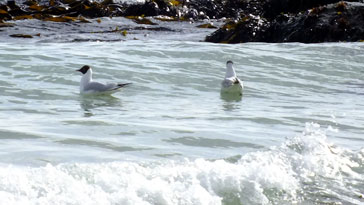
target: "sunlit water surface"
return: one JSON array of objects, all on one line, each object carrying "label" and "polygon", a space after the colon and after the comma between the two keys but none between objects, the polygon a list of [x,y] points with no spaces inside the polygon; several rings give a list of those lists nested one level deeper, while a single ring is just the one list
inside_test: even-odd
[{"label": "sunlit water surface", "polygon": [[[314,44],[256,44],[222,45],[192,42],[170,41],[135,41],[108,43],[68,43],[20,44],[0,43],[0,204],[294,204],[364,204],[364,148],[364,43]],[[80,73],[75,71],[85,64],[90,65],[94,72],[94,79],[103,82],[130,82],[134,84],[111,96],[79,96]],[[243,98],[220,95],[220,83],[224,75],[226,60],[233,60],[238,75],[245,83]]]}]

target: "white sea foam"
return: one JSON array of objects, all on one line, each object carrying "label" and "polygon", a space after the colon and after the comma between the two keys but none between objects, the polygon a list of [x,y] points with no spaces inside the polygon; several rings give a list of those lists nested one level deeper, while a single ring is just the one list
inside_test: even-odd
[{"label": "white sea foam", "polygon": [[334,146],[327,142],[327,137],[324,130],[317,124],[309,123],[302,134],[286,141],[283,145],[263,151],[249,153],[236,160],[210,160],[202,159],[178,161],[168,160],[161,162],[132,162],[90,163],[67,163],[56,165],[49,164],[43,167],[29,167],[0,165],[0,204],[290,204],[294,203],[305,204],[317,200],[323,202],[338,202],[356,204],[363,202],[359,197],[362,186],[363,170],[362,166],[364,149],[357,153],[353,153]]}]

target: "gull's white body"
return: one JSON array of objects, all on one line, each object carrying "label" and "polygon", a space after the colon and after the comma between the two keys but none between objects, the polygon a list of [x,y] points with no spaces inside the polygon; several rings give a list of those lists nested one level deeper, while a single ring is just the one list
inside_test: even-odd
[{"label": "gull's white body", "polygon": [[233,67],[233,63],[230,61],[228,61],[226,67],[226,72],[225,77],[221,84],[221,92],[226,93],[236,93],[241,95],[242,93],[243,87],[243,83],[237,76],[235,71]]},{"label": "gull's white body", "polygon": [[80,93],[83,94],[111,94],[118,91],[121,87],[123,87],[128,84],[131,84],[129,83],[123,84],[111,83],[105,84],[93,81],[92,76],[92,70],[90,67],[83,75],[80,82]]}]

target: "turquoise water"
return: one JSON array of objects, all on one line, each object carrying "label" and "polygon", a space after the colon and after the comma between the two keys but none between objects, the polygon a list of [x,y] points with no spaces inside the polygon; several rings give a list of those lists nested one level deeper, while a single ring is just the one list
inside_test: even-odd
[{"label": "turquoise water", "polygon": [[[0,202],[6,204],[292,204],[359,204],[364,203],[363,163],[364,159],[363,139],[364,127],[364,43],[300,44],[256,44],[222,45],[182,41],[132,40],[123,42],[63,43],[22,44],[0,43],[0,195]],[[74,71],[86,64],[93,68],[95,80],[102,82],[131,82],[134,84],[111,96],[79,96],[80,73]],[[220,96],[220,83],[224,75],[226,60],[233,60],[237,74],[244,82],[244,93],[241,99],[228,99]]]}]

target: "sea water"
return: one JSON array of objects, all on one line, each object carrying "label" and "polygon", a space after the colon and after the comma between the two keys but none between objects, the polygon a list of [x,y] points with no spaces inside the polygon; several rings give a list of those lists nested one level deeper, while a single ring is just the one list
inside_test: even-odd
[{"label": "sea water", "polygon": [[[364,204],[364,43],[300,44],[296,43],[282,44],[253,43],[234,45],[168,40],[131,40],[122,42],[34,43],[0,43],[0,204],[356,204]],[[112,96],[80,96],[79,89],[80,73],[75,71],[84,65],[92,66],[95,80],[102,82],[133,83]],[[243,98],[220,95],[220,85],[225,73],[226,60],[233,60],[237,74],[244,82]]]}]

